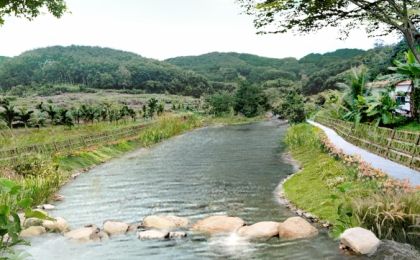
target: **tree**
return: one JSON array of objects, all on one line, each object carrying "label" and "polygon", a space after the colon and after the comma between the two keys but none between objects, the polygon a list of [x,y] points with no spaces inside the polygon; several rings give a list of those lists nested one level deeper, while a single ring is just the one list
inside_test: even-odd
[{"label": "tree", "polygon": [[162,115],[164,111],[164,104],[163,103],[159,103],[158,107],[157,108],[157,112],[158,116]]},{"label": "tree", "polygon": [[34,111],[30,110],[28,110],[25,108],[20,108],[18,114],[18,116],[21,122],[23,123],[26,128],[28,124]]},{"label": "tree", "polygon": [[289,90],[289,91],[282,101],[280,105],[273,111],[276,114],[280,116],[280,118],[287,119],[289,122],[294,123],[299,123],[304,121],[306,117],[305,113],[304,104],[304,99],[300,92],[296,89],[294,88]]},{"label": "tree", "polygon": [[267,100],[261,88],[244,82],[242,83],[235,96],[235,106],[234,108],[236,112],[241,113],[247,117],[253,117],[258,115],[265,111],[267,106]]},{"label": "tree", "polygon": [[0,116],[6,123],[9,128],[12,128],[13,126],[13,122],[15,121],[19,114],[16,111],[14,105],[10,104],[10,103],[7,99],[0,101],[0,106],[4,109],[2,110],[4,111],[0,112]]},{"label": "tree", "polygon": [[254,26],[261,31],[258,33],[283,33],[293,30],[303,33],[312,32],[327,27],[336,27],[341,26],[341,31],[346,38],[352,29],[359,29],[361,25],[365,25],[368,33],[385,35],[390,33],[397,32],[403,35],[406,41],[408,46],[414,53],[416,60],[420,62],[420,54],[415,47],[420,44],[420,1],[416,0],[308,0],[237,0],[244,9],[247,14],[254,16]]},{"label": "tree", "polygon": [[232,109],[234,104],[234,99],[232,95],[231,95],[227,92],[218,92],[206,98],[206,103],[209,105],[210,109],[210,113],[211,113],[217,116],[222,116],[223,114],[227,114],[231,112]]},{"label": "tree", "polygon": [[74,121],[69,110],[67,109],[61,108],[63,109],[60,109],[58,113],[59,113],[59,123],[60,125],[64,125],[70,128],[73,126],[74,126]]},{"label": "tree", "polygon": [[148,107],[149,117],[153,118],[155,112],[157,108],[158,102],[159,101],[155,98],[150,98],[152,99],[149,99],[147,103]]},{"label": "tree", "polygon": [[20,0],[19,1],[15,0],[4,0],[0,2],[0,25],[4,24],[4,17],[10,15],[18,17],[23,17],[27,19],[31,20],[41,14],[41,11],[45,6],[49,12],[53,15],[58,18],[62,16],[66,12],[67,8],[64,0],[28,0],[24,1]]}]

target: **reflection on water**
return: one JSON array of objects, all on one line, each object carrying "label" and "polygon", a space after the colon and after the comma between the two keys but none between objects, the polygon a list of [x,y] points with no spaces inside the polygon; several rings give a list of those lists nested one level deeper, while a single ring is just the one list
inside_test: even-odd
[{"label": "reflection on water", "polygon": [[[65,217],[73,228],[92,223],[100,226],[106,219],[115,219],[128,222],[135,222],[150,214],[172,214],[187,217],[192,221],[214,214],[226,214],[240,217],[248,223],[254,223],[260,221],[282,221],[293,214],[277,203],[274,192],[281,179],[293,172],[292,166],[282,161],[281,154],[283,148],[281,142],[285,129],[272,121],[255,124],[201,129],[172,139],[159,145],[148,151],[136,152],[98,167],[83,175],[63,188],[61,192],[65,197],[65,201],[57,205],[52,215]],[[36,259],[155,259],[251,258],[314,259],[342,259],[343,257],[337,249],[337,242],[331,240],[324,231],[318,237],[310,240],[284,241],[273,239],[269,241],[246,242],[235,236],[209,238],[201,235],[192,235],[183,240],[153,241],[141,241],[135,238],[135,233],[116,237],[101,243],[80,244],[68,241],[57,235],[52,234],[32,240],[33,246],[27,250]]]}]

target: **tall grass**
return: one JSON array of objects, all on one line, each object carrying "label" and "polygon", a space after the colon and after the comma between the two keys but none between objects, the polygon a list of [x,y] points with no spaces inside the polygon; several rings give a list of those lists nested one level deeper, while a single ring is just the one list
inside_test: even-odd
[{"label": "tall grass", "polygon": [[149,126],[140,133],[139,138],[141,144],[145,146],[149,146],[171,137],[200,126],[203,124],[203,121],[197,116],[193,114],[189,114],[179,117],[169,116],[165,116],[159,119],[156,123]]},{"label": "tall grass", "polygon": [[413,244],[420,248],[420,192],[396,193],[389,193],[376,194],[370,197],[358,198],[352,202],[354,216],[358,224],[371,230],[381,239],[390,239],[400,242]]}]

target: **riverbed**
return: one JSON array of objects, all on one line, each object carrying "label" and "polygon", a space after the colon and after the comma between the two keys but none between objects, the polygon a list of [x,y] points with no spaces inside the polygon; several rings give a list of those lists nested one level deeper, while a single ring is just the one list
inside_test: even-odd
[{"label": "riverbed", "polygon": [[[68,220],[71,227],[76,228],[89,224],[101,226],[104,221],[110,219],[128,222],[139,222],[146,216],[154,214],[172,214],[189,218],[191,222],[208,216],[223,214],[240,217],[250,224],[261,221],[282,221],[294,214],[277,202],[276,189],[279,182],[294,171],[293,166],[282,159],[284,148],[282,141],[287,128],[274,121],[253,124],[202,128],[173,138],[149,149],[142,149],[106,163],[91,170],[65,186],[59,193],[65,196],[65,201],[56,204],[56,209],[50,212],[54,216],[61,216]],[[212,238],[196,234],[190,234],[186,239],[157,241],[143,241],[136,238],[135,233],[113,237],[107,241],[82,244],[66,240],[60,235],[51,234],[30,240],[33,246],[24,248],[34,259],[183,259],[227,258],[290,259],[344,259],[338,248],[338,243],[329,238],[325,230],[321,230],[320,235],[315,238],[306,240],[284,241],[275,238],[268,241],[246,242],[234,236]]]}]

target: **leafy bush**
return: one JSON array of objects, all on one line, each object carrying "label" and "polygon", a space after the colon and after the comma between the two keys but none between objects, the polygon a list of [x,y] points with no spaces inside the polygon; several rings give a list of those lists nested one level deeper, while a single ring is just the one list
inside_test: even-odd
[{"label": "leafy bush", "polygon": [[219,92],[209,96],[206,98],[206,102],[210,109],[210,113],[215,115],[218,116],[222,116],[222,115],[231,113],[232,109],[233,109],[234,101],[233,96],[226,92]]},{"label": "leafy bush", "polygon": [[[47,219],[48,217],[43,213],[39,211],[33,211],[31,208],[33,201],[29,196],[22,196],[23,187],[10,180],[1,178],[0,181],[0,195],[1,199],[0,204],[0,256],[4,256],[11,253],[11,247],[20,244],[28,244],[18,236],[22,229],[19,215],[18,214],[19,211],[24,212],[25,218],[32,218]],[[16,202],[11,205],[10,201]]]}]

